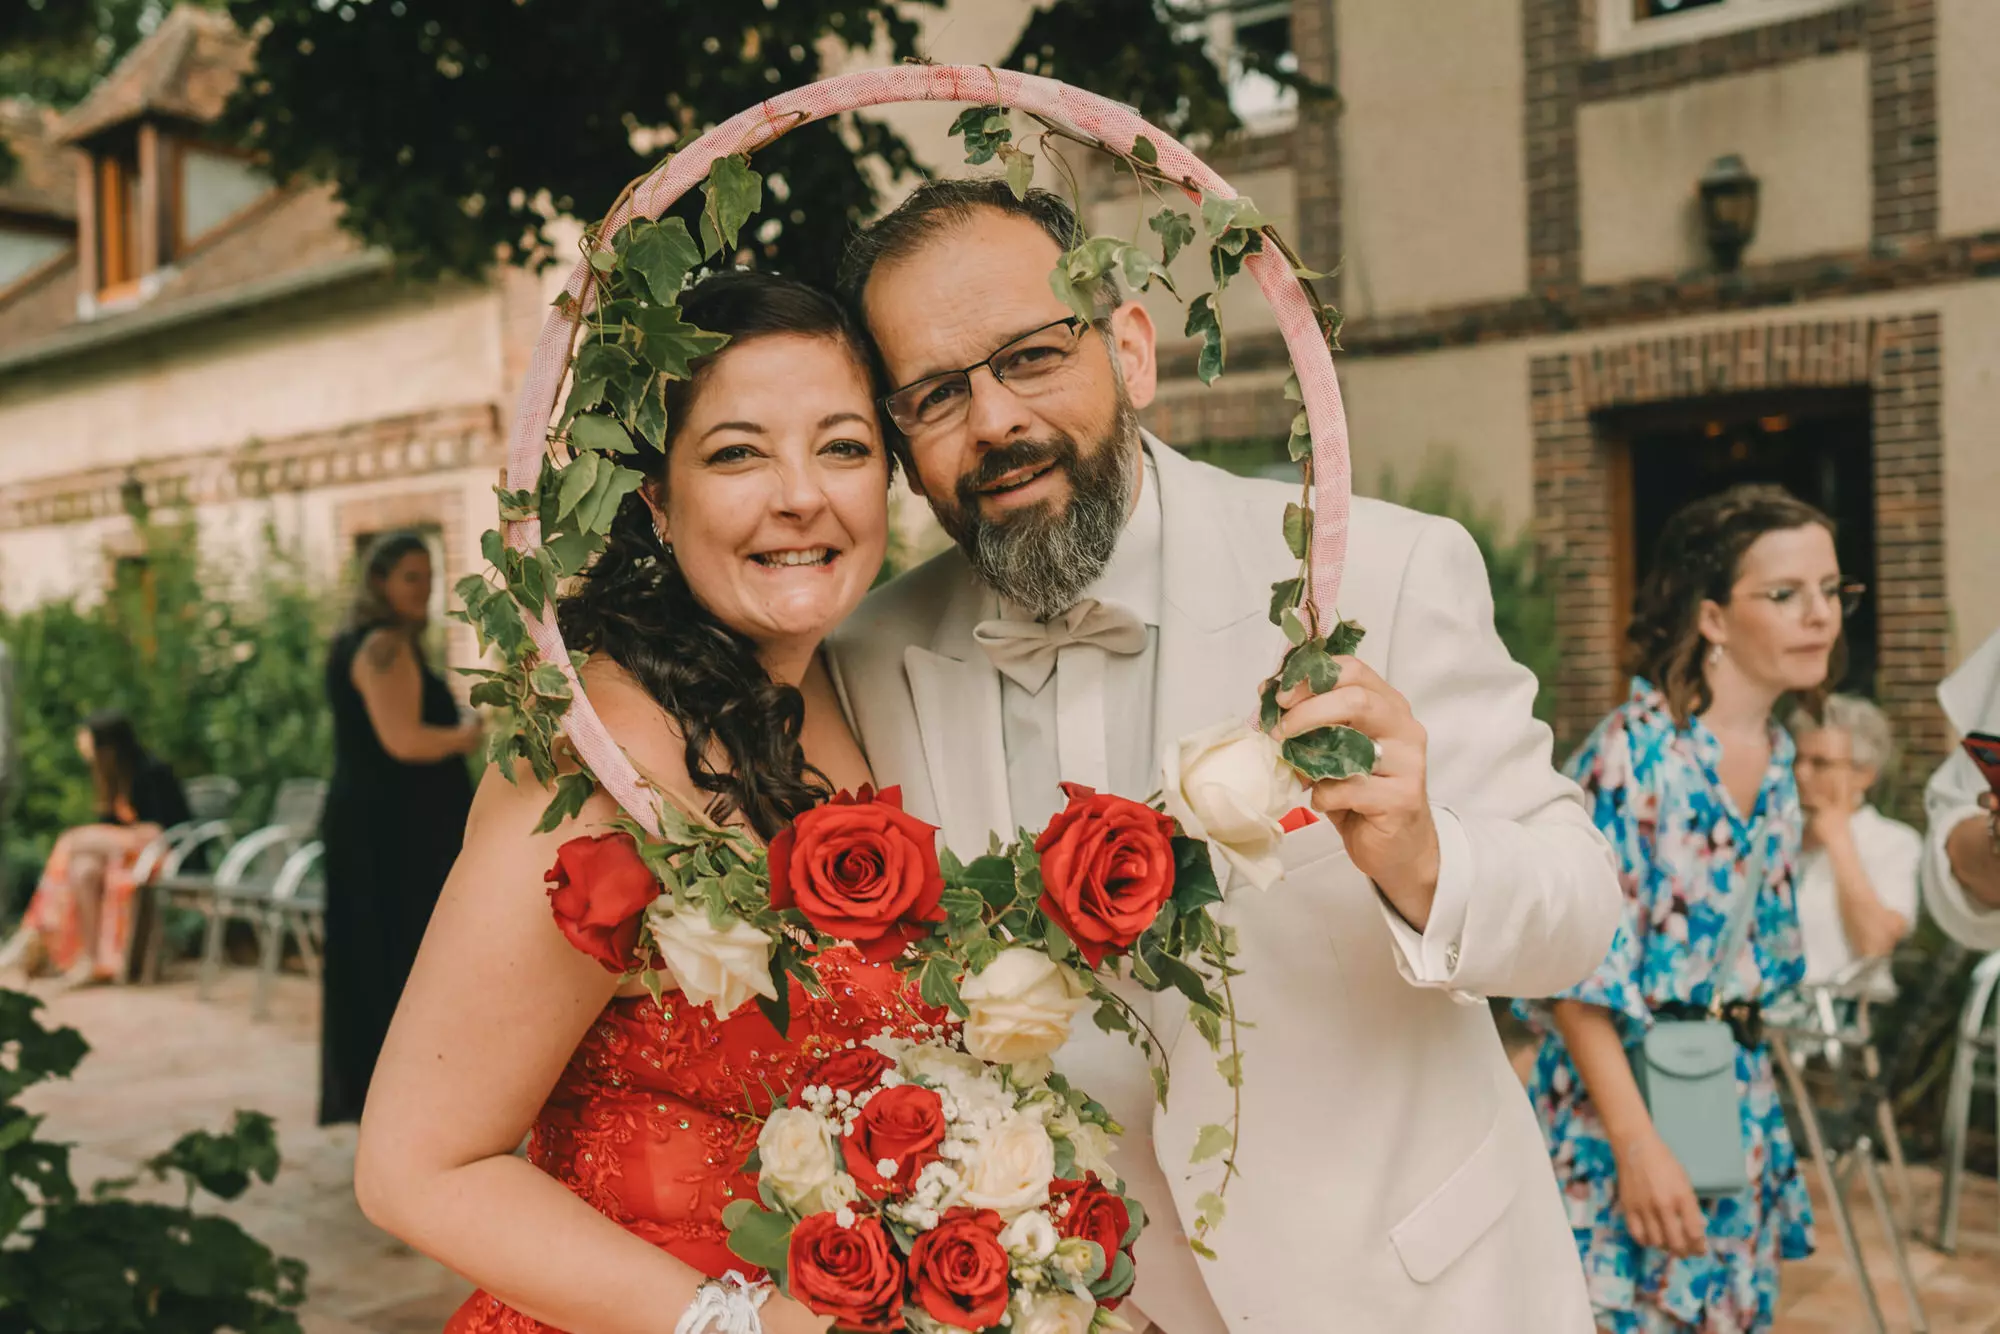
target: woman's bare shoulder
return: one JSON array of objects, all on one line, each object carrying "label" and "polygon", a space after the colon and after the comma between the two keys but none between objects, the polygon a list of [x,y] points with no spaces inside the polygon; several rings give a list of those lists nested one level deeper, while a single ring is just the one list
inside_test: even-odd
[{"label": "woman's bare shoulder", "polygon": [[586,662],[579,675],[588,699],[609,734],[649,783],[696,803],[696,810],[706,803],[690,779],[683,729],[629,669],[599,654]]}]

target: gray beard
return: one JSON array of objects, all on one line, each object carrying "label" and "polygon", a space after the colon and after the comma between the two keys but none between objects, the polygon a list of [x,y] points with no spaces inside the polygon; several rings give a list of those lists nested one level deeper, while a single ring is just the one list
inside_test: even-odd
[{"label": "gray beard", "polygon": [[967,532],[956,534],[976,575],[1002,597],[1040,620],[1054,616],[1072,607],[1106,569],[1128,519],[1139,448],[1138,414],[1122,392],[1110,436],[1091,459],[1071,469],[1072,495],[1059,516],[1030,510],[1001,525],[974,519]]}]

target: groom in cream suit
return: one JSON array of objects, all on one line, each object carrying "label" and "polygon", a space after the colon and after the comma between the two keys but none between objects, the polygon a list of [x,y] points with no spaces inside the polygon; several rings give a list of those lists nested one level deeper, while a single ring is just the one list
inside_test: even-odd
[{"label": "groom in cream suit", "polygon": [[[1610,858],[1573,787],[1550,767],[1550,734],[1530,715],[1535,683],[1496,639],[1486,575],[1474,544],[1457,525],[1377,502],[1356,502],[1340,610],[1369,631],[1333,692],[1287,699],[1286,731],[1347,722],[1379,741],[1374,774],[1317,788],[1309,800],[1326,817],[1286,838],[1284,879],[1265,892],[1235,886],[1221,911],[1240,935],[1237,1011],[1247,1021],[1241,1147],[1213,1263],[1184,1244],[1195,1201],[1218,1173],[1188,1165],[1197,1126],[1227,1119],[1230,1093],[1177,1001],[1155,1001],[1154,1024],[1172,1055],[1172,1097],[1156,1111],[1142,1056],[1119,1038],[1079,1032],[1059,1061],[1128,1128],[1116,1165],[1150,1214],[1129,1315],[1166,1333],[1587,1334],[1592,1327],[1579,1262],[1537,1125],[1480,997],[1549,995],[1582,979],[1606,954],[1622,904]],[[999,181],[931,183],[861,237],[850,257],[848,291],[877,342],[910,477],[959,546],[875,594],[833,642],[834,675],[881,784],[901,784],[909,810],[938,824],[961,853],[1050,819],[1065,779],[1143,799],[1156,789],[1163,745],[1220,721],[1248,716],[1286,644],[1266,619],[1272,583],[1297,573],[1280,531],[1291,486],[1242,479],[1188,460],[1137,426],[1155,388],[1154,327],[1135,301],[1083,322],[1052,294],[1046,277],[1077,231],[1066,204],[1037,191],[1022,203]]]}]

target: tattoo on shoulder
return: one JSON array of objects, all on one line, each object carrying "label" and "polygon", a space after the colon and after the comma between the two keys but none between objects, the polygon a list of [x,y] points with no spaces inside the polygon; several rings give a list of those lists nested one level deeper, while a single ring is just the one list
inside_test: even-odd
[{"label": "tattoo on shoulder", "polygon": [[380,672],[388,671],[395,663],[403,647],[402,640],[396,635],[378,630],[368,638],[363,647],[363,660],[370,670]]}]

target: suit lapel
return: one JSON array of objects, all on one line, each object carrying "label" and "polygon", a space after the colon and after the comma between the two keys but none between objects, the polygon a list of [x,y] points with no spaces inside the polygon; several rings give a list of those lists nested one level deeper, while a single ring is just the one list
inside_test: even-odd
[{"label": "suit lapel", "polygon": [[969,578],[953,596],[929,647],[913,645],[905,649],[904,661],[923,749],[946,845],[965,858],[982,854],[993,831],[1011,839],[1013,832],[1002,729],[999,675],[973,638],[973,627],[992,612],[992,595]]},{"label": "suit lapel", "polygon": [[1258,684],[1279,666],[1283,639],[1268,623],[1269,584],[1245,562],[1244,534],[1228,531],[1228,508],[1219,504],[1203,468],[1148,435],[1161,491],[1163,586],[1155,724],[1156,741],[1162,748],[1193,732],[1231,718],[1253,718]]}]

